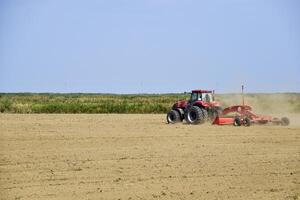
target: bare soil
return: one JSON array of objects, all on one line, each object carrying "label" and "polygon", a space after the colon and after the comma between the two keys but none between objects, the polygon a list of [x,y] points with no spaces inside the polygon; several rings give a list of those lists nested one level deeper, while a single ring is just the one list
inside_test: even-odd
[{"label": "bare soil", "polygon": [[0,199],[120,199],[124,200],[135,199],[270,199],[300,199],[300,126],[285,127],[277,126],[258,126],[244,127],[201,125],[188,125],[184,124],[168,125],[165,121],[165,115],[120,115],[114,114],[104,115],[58,115],[42,114],[38,115],[0,114]]}]

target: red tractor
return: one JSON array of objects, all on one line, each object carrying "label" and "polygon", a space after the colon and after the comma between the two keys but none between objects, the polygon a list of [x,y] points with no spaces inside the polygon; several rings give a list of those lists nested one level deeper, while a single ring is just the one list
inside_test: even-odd
[{"label": "red tractor", "polygon": [[190,99],[189,101],[181,100],[175,103],[172,108],[170,112],[167,115],[167,122],[170,123],[175,123],[183,121],[183,118],[189,124],[196,124],[203,123],[208,120],[210,120],[214,121],[215,119],[222,111],[221,106],[220,108],[220,103],[215,101],[213,92],[208,90],[193,90],[191,94]]}]

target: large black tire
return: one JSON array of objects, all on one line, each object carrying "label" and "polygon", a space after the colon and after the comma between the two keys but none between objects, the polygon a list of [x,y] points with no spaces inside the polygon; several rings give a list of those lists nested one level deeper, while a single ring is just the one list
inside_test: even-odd
[{"label": "large black tire", "polygon": [[171,110],[167,115],[167,122],[173,124],[181,121],[181,117],[179,112],[176,110]]},{"label": "large black tire", "polygon": [[222,112],[222,108],[220,107],[214,107],[210,109],[209,113],[209,117],[210,121],[214,122],[213,121],[217,118],[216,117],[220,116]]},{"label": "large black tire", "polygon": [[196,124],[203,123],[205,120],[204,116],[203,109],[202,109],[197,106],[193,106],[187,110],[185,114],[185,119],[188,124]]},{"label": "large black tire", "polygon": [[243,124],[243,125],[247,127],[251,125],[251,121],[247,116],[245,119],[244,117]]},{"label": "large black tire", "polygon": [[204,121],[208,121],[209,117],[208,111],[204,109],[201,108],[204,120]]},{"label": "large black tire", "polygon": [[241,126],[241,119],[238,117],[237,116],[234,120],[234,121],[233,125],[236,126]]},{"label": "large black tire", "polygon": [[213,122],[216,118],[217,116],[218,118],[218,112],[214,110],[213,110],[209,112],[209,120]]},{"label": "large black tire", "polygon": [[287,117],[283,117],[281,120],[281,125],[286,126],[288,126],[290,123],[289,119]]},{"label": "large black tire", "polygon": [[180,121],[182,122],[184,119],[184,110],[180,108],[177,108],[179,109],[175,109],[180,113]]}]

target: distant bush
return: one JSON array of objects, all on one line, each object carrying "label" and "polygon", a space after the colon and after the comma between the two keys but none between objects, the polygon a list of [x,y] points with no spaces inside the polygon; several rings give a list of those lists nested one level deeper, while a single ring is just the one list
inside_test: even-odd
[{"label": "distant bush", "polygon": [[8,98],[2,95],[1,94],[0,101],[0,112],[9,112],[11,111],[12,101]]},{"label": "distant bush", "polygon": [[[9,94],[3,93],[0,96],[0,112],[13,113],[167,113],[175,102],[181,99],[189,99],[189,94],[150,94],[124,95],[102,94],[51,94],[45,93],[41,94],[29,93],[7,93]],[[247,94],[245,98],[247,103],[260,110],[271,110],[275,108],[281,109],[288,112],[296,112],[300,113],[300,94],[296,93],[291,94]],[[216,95],[216,99],[223,102],[224,107],[241,103],[241,98],[239,94],[223,94],[221,95]]]}]

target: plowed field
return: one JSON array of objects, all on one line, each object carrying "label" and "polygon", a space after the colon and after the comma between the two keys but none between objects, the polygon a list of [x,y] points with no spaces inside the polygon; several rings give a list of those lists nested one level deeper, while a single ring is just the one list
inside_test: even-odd
[{"label": "plowed field", "polygon": [[0,199],[120,199],[124,200],[135,199],[293,199],[300,198],[300,127],[293,124],[289,127],[273,126],[258,126],[244,127],[201,125],[196,126],[183,124],[169,125],[165,123],[165,115],[120,115],[114,114],[104,115],[58,115],[44,114],[36,115],[0,114]]}]

